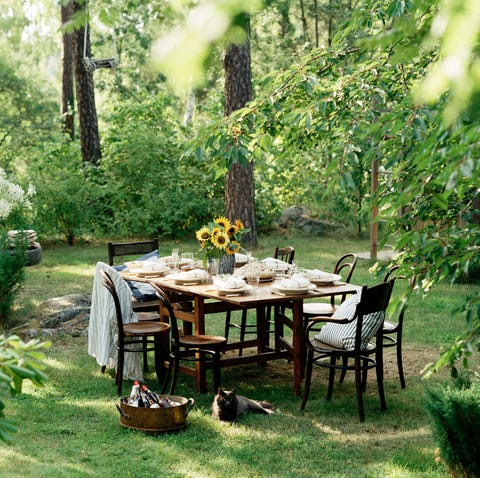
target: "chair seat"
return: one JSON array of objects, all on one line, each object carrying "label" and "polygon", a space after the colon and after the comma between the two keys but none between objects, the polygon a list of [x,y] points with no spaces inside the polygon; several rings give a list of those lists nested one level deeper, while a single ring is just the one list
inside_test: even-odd
[{"label": "chair seat", "polygon": [[159,321],[160,317],[159,313],[153,312],[136,312],[136,315],[139,322],[148,321]]},{"label": "chair seat", "polygon": [[386,333],[392,333],[397,331],[398,325],[399,324],[386,320],[385,319],[383,326],[383,332]]},{"label": "chair seat", "polygon": [[226,343],[227,339],[223,336],[203,335],[195,336],[197,335],[188,335],[186,336],[181,336],[179,339],[180,344],[194,347],[197,346],[201,347],[210,346],[214,346],[214,347],[222,345]]},{"label": "chair seat", "polygon": [[306,314],[314,316],[325,316],[330,315],[334,313],[337,308],[329,303],[317,302],[307,302],[303,304],[303,314]]},{"label": "chair seat", "polygon": [[126,336],[137,336],[158,334],[167,333],[170,329],[170,325],[165,323],[149,321],[145,321],[141,322],[135,322],[123,325],[123,329]]},{"label": "chair seat", "polygon": [[[312,339],[311,343],[315,351],[319,352],[328,351],[336,351],[340,353],[345,353],[354,352],[352,351],[342,348],[336,347],[325,342],[316,339]],[[363,351],[369,353],[375,349],[375,343],[369,342],[366,349]]]}]

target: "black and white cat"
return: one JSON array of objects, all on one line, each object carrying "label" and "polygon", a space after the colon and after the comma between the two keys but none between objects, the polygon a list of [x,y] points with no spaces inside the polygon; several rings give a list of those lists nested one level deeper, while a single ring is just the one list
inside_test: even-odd
[{"label": "black and white cat", "polygon": [[222,421],[235,422],[241,414],[250,412],[255,413],[272,415],[274,414],[273,407],[270,403],[263,401],[256,401],[237,394],[235,388],[229,391],[224,390],[220,387],[213,401],[212,408],[212,417]]}]

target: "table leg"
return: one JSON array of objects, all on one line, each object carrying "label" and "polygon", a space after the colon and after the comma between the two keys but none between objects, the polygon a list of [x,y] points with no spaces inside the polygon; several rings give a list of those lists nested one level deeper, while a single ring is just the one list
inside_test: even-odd
[{"label": "table leg", "polygon": [[257,350],[259,354],[267,351],[268,341],[268,330],[266,317],[265,310],[265,306],[260,306],[256,308],[257,332],[257,339],[258,341]]},{"label": "table leg", "polygon": [[[197,335],[205,335],[205,317],[204,298],[197,295],[194,300],[194,333]],[[198,360],[195,362],[196,372],[196,378],[197,390],[201,393],[205,393],[207,389],[206,382],[206,368],[205,364],[203,360]]]},{"label": "table leg", "polygon": [[305,356],[306,350],[302,315],[303,305],[303,300],[292,300],[293,324],[293,353],[294,375],[294,390],[295,396],[300,396],[301,392],[301,384],[304,377],[305,365]]}]

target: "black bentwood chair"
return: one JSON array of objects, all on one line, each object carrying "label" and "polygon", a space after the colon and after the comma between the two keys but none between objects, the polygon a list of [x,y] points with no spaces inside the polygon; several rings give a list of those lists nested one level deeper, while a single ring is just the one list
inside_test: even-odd
[{"label": "black bentwood chair", "polygon": [[221,385],[220,362],[220,352],[227,341],[226,337],[209,335],[180,335],[174,309],[166,292],[156,284],[152,284],[161,302],[161,305],[167,310],[170,324],[171,340],[169,358],[169,364],[167,374],[162,391],[163,394],[167,387],[173,368],[173,376],[171,382],[169,394],[174,394],[179,370],[179,365],[181,360],[195,362],[199,360],[204,360],[212,364],[214,381],[214,385],[213,389],[215,393]]},{"label": "black bentwood chair", "polygon": [[[359,419],[363,422],[365,418],[363,398],[368,370],[374,368],[376,372],[379,395],[382,410],[386,410],[386,404],[383,383],[383,354],[381,333],[377,335],[377,339],[375,343],[371,341],[382,326],[394,283],[394,279],[371,287],[363,286],[359,297],[354,296],[343,303],[332,317],[316,317],[309,322],[306,328],[306,336],[307,358],[304,393],[301,410],[305,408],[310,390],[313,365],[329,368],[329,379],[327,395],[327,401],[332,397],[336,369],[341,371],[342,379],[347,370],[354,370]],[[316,328],[320,323],[326,323],[321,329]],[[349,314],[349,308],[354,314]],[[318,334],[313,336],[313,331]],[[349,317],[341,317],[348,314]]]},{"label": "black bentwood chair", "polygon": [[115,285],[110,276],[107,272],[102,270],[101,273],[103,280],[102,284],[110,293],[113,299],[116,315],[118,338],[117,348],[118,352],[116,378],[116,382],[118,395],[121,395],[123,379],[123,373],[125,353],[146,353],[153,350],[155,354],[155,368],[160,387],[163,383],[163,367],[161,350],[162,340],[162,336],[168,333],[170,326],[159,321],[148,321],[125,323],[123,316],[119,299]]},{"label": "black bentwood chair", "polygon": [[[388,314],[388,309],[386,319],[383,324],[382,332],[383,344],[383,348],[395,347],[396,351],[397,365],[401,385],[402,389],[406,387],[403,369],[402,348],[403,336],[403,326],[405,314],[407,308],[408,294],[414,289],[416,280],[415,276],[408,280],[408,289],[404,291],[404,292],[396,309],[393,314]],[[386,274],[383,280],[387,283],[393,276],[397,283],[401,280],[405,282],[407,281],[406,275],[397,275],[397,273],[399,266],[393,266]]]},{"label": "black bentwood chair", "polygon": [[[243,310],[242,312],[240,325],[231,321],[231,311],[226,312],[225,335],[228,341],[230,327],[231,328],[236,328],[240,330],[240,341],[243,342],[246,334],[257,334],[257,324],[247,324],[247,310]],[[293,264],[295,250],[293,246],[287,246],[282,248],[276,247],[274,251],[273,258],[280,260],[288,264]],[[271,324],[271,307],[267,307],[266,314],[267,324]],[[239,353],[240,357],[242,354],[242,350],[240,347]],[[268,330],[268,334],[274,331]]]}]

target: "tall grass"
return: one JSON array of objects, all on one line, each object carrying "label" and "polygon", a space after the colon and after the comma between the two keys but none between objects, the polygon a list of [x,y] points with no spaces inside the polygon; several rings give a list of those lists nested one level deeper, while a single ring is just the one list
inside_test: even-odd
[{"label": "tall grass", "polygon": [[[186,431],[155,435],[124,428],[119,424],[116,390],[111,372],[102,375],[94,359],[86,351],[87,336],[72,337],[67,334],[55,336],[47,355],[49,382],[42,390],[26,385],[24,395],[5,398],[7,415],[19,428],[12,446],[0,446],[0,467],[3,476],[16,477],[92,477],[100,474],[105,477],[263,477],[438,477],[445,476],[443,465],[435,465],[434,444],[425,407],[425,384],[419,373],[427,362],[435,359],[441,346],[449,343],[464,324],[452,311],[461,301],[462,296],[475,290],[471,285],[442,285],[425,299],[414,297],[409,307],[405,321],[404,342],[407,389],[401,390],[392,351],[386,351],[386,384],[387,412],[381,412],[374,376],[369,377],[365,401],[366,422],[358,422],[354,384],[350,375],[342,385],[336,382],[332,401],[326,402],[326,373],[315,369],[310,398],[304,412],[299,412],[300,399],[293,395],[292,364],[285,361],[270,362],[266,367],[246,366],[222,369],[222,379],[226,388],[235,387],[243,395],[272,402],[276,408],[275,416],[247,415],[232,427],[212,420],[209,412],[214,393],[198,394],[192,378],[181,375],[176,394],[195,398],[195,405],[188,418]],[[45,299],[72,293],[90,293],[95,261],[106,261],[107,253],[105,244],[83,244],[72,247],[57,245],[45,248],[43,263],[27,269],[27,280],[16,305],[16,323],[35,316],[38,304]],[[257,254],[263,256],[271,253],[275,245],[295,245],[297,262],[302,266],[332,270],[337,257],[344,253],[368,250],[368,242],[341,238],[323,239],[272,236],[261,238]],[[372,284],[377,280],[369,273],[369,261],[360,261],[354,276],[354,282]],[[208,319],[207,324],[215,332],[222,332],[225,316],[219,315]],[[182,251],[196,251],[199,247],[193,241],[174,244]],[[152,372],[145,379],[151,388],[158,389]],[[172,243],[163,243],[160,253],[169,253]],[[432,379],[438,381],[445,380],[446,374]]]}]

